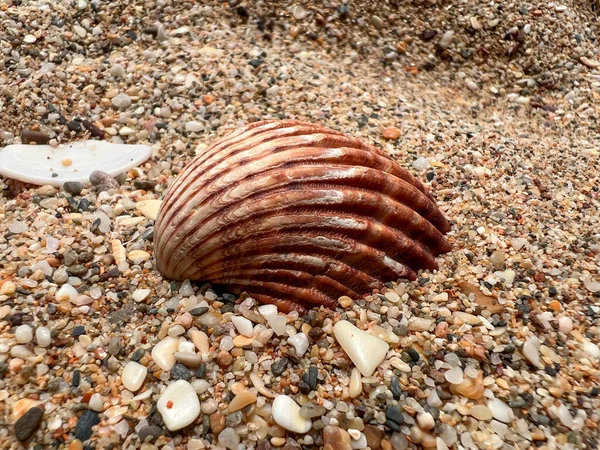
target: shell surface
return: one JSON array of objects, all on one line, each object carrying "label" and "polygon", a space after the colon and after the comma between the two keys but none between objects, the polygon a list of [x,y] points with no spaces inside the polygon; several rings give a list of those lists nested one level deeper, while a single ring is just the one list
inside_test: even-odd
[{"label": "shell surface", "polygon": [[315,305],[336,306],[338,297],[345,295],[354,298],[383,287],[385,282],[405,278],[415,280],[417,269],[436,269],[435,256],[451,249],[444,235],[451,227],[423,185],[382,151],[340,132],[315,124],[285,120],[252,123],[216,141],[184,168],[165,196],[155,224],[154,252],[159,270],[168,278],[199,280],[225,285],[234,293],[246,292],[260,302],[276,304],[280,310],[304,309]]}]

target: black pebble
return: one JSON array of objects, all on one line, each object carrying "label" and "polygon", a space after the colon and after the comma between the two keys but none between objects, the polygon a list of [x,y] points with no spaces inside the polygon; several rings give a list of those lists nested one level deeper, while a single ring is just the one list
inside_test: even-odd
[{"label": "black pebble", "polygon": [[318,379],[318,372],[317,368],[313,365],[311,365],[308,370],[307,370],[303,376],[303,379],[305,383],[309,386],[312,391],[316,390],[317,383]]},{"label": "black pebble", "polygon": [[17,420],[14,426],[16,438],[20,441],[25,441],[29,439],[35,432],[38,428],[42,420],[44,413],[44,409],[38,406],[37,406],[30,409],[22,416]]},{"label": "black pebble", "polygon": [[170,372],[172,380],[189,380],[192,376],[192,374],[189,369],[182,364],[178,363],[173,366],[173,367]]},{"label": "black pebble", "polygon": [[420,356],[418,352],[413,348],[412,347],[408,349],[407,352],[413,362],[418,362],[420,358]]},{"label": "black pebble", "polygon": [[252,59],[249,63],[252,67],[257,68],[261,65],[263,61],[260,59]]},{"label": "black pebble", "polygon": [[153,442],[157,440],[161,436],[164,434],[162,428],[156,425],[148,425],[141,429],[138,435],[141,442],[144,443],[148,438],[148,442]]},{"label": "black pebble", "polygon": [[144,356],[145,352],[145,350],[143,349],[137,349],[131,356],[131,360],[137,362]]},{"label": "black pebble", "polygon": [[388,405],[386,408],[386,418],[390,421],[394,422],[399,425],[402,425],[404,422],[404,420],[402,412],[398,406],[392,405]]},{"label": "black pebble", "polygon": [[69,122],[67,126],[69,130],[77,132],[79,132],[82,130],[82,126],[80,121],[76,120],[73,120]]},{"label": "black pebble", "polygon": [[308,395],[311,391],[311,389],[309,385],[305,382],[304,381],[300,381],[300,382],[298,385],[298,387],[301,393],[305,395]]},{"label": "black pebble", "polygon": [[95,411],[87,410],[82,414],[77,423],[74,434],[75,438],[82,441],[86,441],[90,439],[92,435],[92,427],[99,423],[99,415]]},{"label": "black pebble", "polygon": [[75,196],[80,194],[82,191],[84,187],[82,183],[78,182],[65,182],[63,185],[63,190],[68,193]]},{"label": "black pebble", "polygon": [[220,311],[223,314],[230,312],[234,312],[234,305],[229,303],[225,303],[221,306]]},{"label": "black pebble", "polygon": [[80,385],[81,377],[80,371],[76,369],[75,369],[73,373],[72,382],[72,386],[77,387]]},{"label": "black pebble", "polygon": [[390,389],[394,398],[399,399],[401,395],[402,391],[402,389],[398,379],[395,375],[391,381],[390,385]]},{"label": "black pebble", "polygon": [[89,210],[90,204],[89,200],[88,200],[84,198],[84,199],[81,200],[78,205],[78,210],[80,211],[84,211],[84,212]]},{"label": "black pebble", "polygon": [[279,376],[286,370],[288,363],[289,365],[289,360],[286,358],[280,358],[271,365],[271,371],[274,376]]},{"label": "black pebble", "polygon": [[190,309],[190,314],[195,317],[200,316],[208,312],[209,308],[207,307],[198,307],[191,310]]}]

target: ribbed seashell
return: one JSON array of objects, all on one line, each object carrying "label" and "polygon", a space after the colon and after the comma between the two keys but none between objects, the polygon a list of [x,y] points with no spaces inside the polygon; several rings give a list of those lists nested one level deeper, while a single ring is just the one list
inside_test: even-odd
[{"label": "ribbed seashell", "polygon": [[340,132],[314,124],[285,120],[252,123],[216,141],[184,168],[165,196],[155,224],[154,253],[159,269],[167,278],[200,280],[225,285],[234,293],[246,292],[258,301],[276,304],[280,310],[304,309],[314,305],[336,306],[338,297],[345,295],[354,298],[383,287],[385,282],[404,278],[415,280],[417,269],[437,269],[435,256],[451,248],[443,236],[451,227],[423,185],[382,151]]}]

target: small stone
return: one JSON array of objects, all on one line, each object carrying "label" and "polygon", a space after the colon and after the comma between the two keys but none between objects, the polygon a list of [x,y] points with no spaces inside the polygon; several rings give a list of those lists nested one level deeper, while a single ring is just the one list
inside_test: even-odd
[{"label": "small stone", "polygon": [[100,422],[99,416],[97,412],[89,410],[86,410],[81,416],[78,420],[76,426],[74,434],[75,438],[82,441],[86,441],[90,439],[93,433],[92,427],[96,425]]},{"label": "small stone", "polygon": [[359,396],[362,391],[361,373],[356,367],[352,370],[351,374],[349,388],[349,394],[351,398],[355,398]]},{"label": "small stone", "polygon": [[288,343],[294,346],[296,351],[296,355],[300,357],[304,355],[308,348],[310,344],[307,336],[303,333],[298,333],[288,339]]},{"label": "small stone", "polygon": [[477,17],[474,16],[470,18],[470,22],[472,29],[478,31],[482,29],[482,26],[480,22]]},{"label": "small stone", "polygon": [[204,123],[199,121],[188,121],[186,124],[185,128],[187,132],[200,132],[204,130]]},{"label": "small stone", "polygon": [[143,384],[145,380],[147,373],[147,368],[139,363],[131,361],[124,367],[122,374],[122,382],[125,388],[135,393]]},{"label": "small stone", "polygon": [[240,438],[233,428],[228,427],[223,430],[218,436],[218,443],[223,446],[230,450],[237,450],[238,446],[240,442]]},{"label": "small stone", "polygon": [[175,431],[185,427],[194,422],[200,413],[200,402],[194,389],[190,383],[184,380],[179,380],[170,384],[162,393],[157,403],[157,408],[161,415],[167,428],[171,431]]},{"label": "small stone", "polygon": [[257,395],[253,392],[247,389],[246,389],[236,395],[230,403],[227,409],[229,413],[237,411],[257,401]]},{"label": "small stone", "polygon": [[133,264],[138,265],[150,259],[151,256],[150,253],[142,250],[133,250],[127,254],[127,257]]},{"label": "small stone", "polygon": [[221,411],[216,411],[209,416],[209,424],[211,432],[215,435],[217,435],[225,428],[226,424],[226,419],[224,415]]},{"label": "small stone", "polygon": [[341,320],[335,324],[333,330],[335,337],[354,364],[364,376],[371,376],[379,364],[384,358],[390,346],[384,341],[359,329],[347,321]]},{"label": "small stone", "polygon": [[388,127],[384,129],[383,134],[384,139],[389,140],[397,140],[401,135],[401,130],[396,127],[391,126],[393,127]]},{"label": "small stone", "polygon": [[35,36],[31,34],[28,34],[24,37],[23,42],[29,44],[35,43],[37,39],[36,36]]},{"label": "small stone", "polygon": [[15,338],[19,344],[27,344],[33,340],[33,332],[32,328],[28,325],[21,325],[16,328],[15,333]]},{"label": "small stone", "polygon": [[35,334],[36,338],[36,341],[40,347],[48,347],[51,343],[51,331],[46,327],[38,327],[36,330]]},{"label": "small stone", "polygon": [[235,427],[241,423],[243,419],[243,415],[241,411],[236,411],[232,413],[231,413],[226,416],[226,423],[227,427]]},{"label": "small stone", "polygon": [[274,376],[279,376],[286,370],[288,363],[289,365],[289,360],[286,358],[281,358],[277,360],[271,365],[271,371]]},{"label": "small stone", "polygon": [[163,371],[170,371],[175,364],[176,360],[174,355],[179,346],[179,339],[169,336],[167,336],[156,345],[154,347],[151,354],[154,361]]},{"label": "small stone", "polygon": [[126,71],[123,65],[116,63],[111,67],[110,72],[111,76],[118,78],[124,77],[126,75]]},{"label": "small stone", "polygon": [[277,307],[274,305],[266,304],[268,305],[262,305],[257,308],[259,312],[267,321],[277,317]]},{"label": "small stone", "polygon": [[219,366],[224,369],[228,367],[232,364],[233,360],[232,356],[229,352],[225,351],[220,351],[218,354],[216,359]]},{"label": "small stone", "polygon": [[481,398],[485,389],[483,382],[483,375],[481,371],[477,371],[477,375],[473,378],[468,376],[463,376],[463,379],[461,383],[456,385],[450,383],[450,390],[453,394],[458,395],[462,395],[468,398],[473,399],[477,399]]},{"label": "small stone", "polygon": [[401,425],[404,423],[404,419],[403,414],[401,410],[398,406],[394,405],[388,405],[386,408],[385,414],[387,419],[392,421],[399,425]]},{"label": "small stone", "polygon": [[136,203],[136,209],[143,215],[148,219],[155,220],[158,214],[159,209],[162,202],[162,200],[144,200]]},{"label": "small stone", "polygon": [[175,380],[184,380],[188,381],[192,377],[192,373],[190,371],[185,365],[177,363],[172,368],[170,372],[171,378]]},{"label": "small stone", "polygon": [[138,435],[140,440],[142,443],[147,442],[153,442],[155,441],[164,434],[162,428],[156,425],[147,425],[140,430]]},{"label": "small stone", "polygon": [[323,438],[324,448],[332,450],[352,450],[351,438],[347,431],[339,427],[330,425],[326,425],[323,429]]},{"label": "small stone", "polygon": [[540,358],[540,353],[539,351],[541,344],[537,337],[534,336],[527,339],[523,345],[522,350],[523,356],[532,364],[538,368],[542,369],[544,366]]},{"label": "small stone", "polygon": [[63,185],[63,190],[68,193],[74,196],[80,195],[82,191],[84,188],[83,184],[79,182],[65,182]]},{"label": "small stone", "polygon": [[449,383],[457,385],[462,383],[463,381],[463,372],[461,368],[459,367],[453,367],[453,368],[445,372],[444,376],[445,378]]},{"label": "small stone", "polygon": [[240,316],[233,316],[231,319],[238,332],[244,336],[249,337],[253,337],[253,327],[252,322],[248,319],[244,317]]},{"label": "small stone", "polygon": [[218,404],[214,399],[210,399],[208,400],[203,402],[201,406],[201,410],[203,414],[211,415],[212,414],[218,409]]},{"label": "small stone", "polygon": [[120,186],[116,179],[109,174],[105,172],[97,170],[91,173],[89,177],[90,182],[100,191],[107,191],[113,189],[118,189]]},{"label": "small stone", "polygon": [[492,419],[493,417],[492,411],[486,406],[484,405],[475,405],[470,409],[469,413],[474,417],[479,420],[488,421]]},{"label": "small stone", "polygon": [[427,412],[421,412],[417,414],[417,423],[419,427],[423,430],[430,430],[434,428],[435,424],[435,423],[434,419],[431,413]]},{"label": "small stone", "polygon": [[125,93],[120,93],[111,99],[111,101],[112,105],[118,108],[124,109],[129,107],[132,103],[132,101],[129,95]]},{"label": "small stone", "polygon": [[499,421],[505,423],[510,423],[515,419],[513,411],[509,406],[500,399],[495,398],[488,401],[488,406],[494,418]]},{"label": "small stone", "polygon": [[9,296],[15,293],[17,289],[17,285],[11,280],[7,280],[1,285],[0,290],[0,295],[5,295]]},{"label": "small stone", "polygon": [[78,37],[83,38],[87,35],[87,30],[81,26],[79,25],[74,25],[73,30]]},{"label": "small stone", "polygon": [[90,409],[94,411],[99,412],[102,410],[103,404],[103,400],[101,394],[97,393],[94,393],[90,398],[88,405]]},{"label": "small stone", "polygon": [[38,406],[36,406],[31,408],[15,422],[14,429],[16,438],[22,442],[27,441],[38,429],[42,421],[44,413],[44,409]]},{"label": "small stone", "polygon": [[376,29],[380,30],[384,28],[385,26],[385,22],[379,17],[375,15],[371,16],[371,23]]},{"label": "small stone", "polygon": [[285,395],[279,395],[274,399],[272,406],[272,416],[276,423],[287,430],[297,433],[305,433],[309,431],[312,425],[311,421],[305,418],[300,415],[300,407],[292,398]]},{"label": "small stone", "polygon": [[582,56],[580,59],[581,63],[590,68],[594,68],[593,69],[600,67],[600,61],[599,61],[592,59],[589,58],[585,56]]},{"label": "small stone", "polygon": [[371,448],[371,450],[379,450],[381,447],[381,443],[384,435],[384,431],[378,427],[373,425],[365,425],[363,432],[366,438],[367,442],[367,446]]},{"label": "small stone", "polygon": [[21,140],[23,144],[29,144],[33,143],[43,145],[47,144],[50,140],[50,136],[48,134],[41,132],[32,130],[28,128],[24,128],[21,134]]}]

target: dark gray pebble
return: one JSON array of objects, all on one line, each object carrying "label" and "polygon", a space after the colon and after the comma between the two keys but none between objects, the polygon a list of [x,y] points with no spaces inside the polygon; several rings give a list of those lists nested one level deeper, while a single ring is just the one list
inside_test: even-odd
[{"label": "dark gray pebble", "polygon": [[286,358],[281,358],[277,360],[271,365],[271,371],[274,376],[279,376],[286,370],[288,363],[289,365],[289,360]]},{"label": "dark gray pebble", "polygon": [[16,438],[20,441],[26,441],[34,434],[41,424],[44,413],[44,409],[38,406],[37,406],[30,409],[22,416],[17,420],[14,426],[15,434]]},{"label": "dark gray pebble", "polygon": [[198,307],[191,310],[190,309],[190,314],[193,316],[200,316],[208,312],[209,308],[207,307]]},{"label": "dark gray pebble", "polygon": [[304,372],[303,378],[304,382],[308,384],[308,385],[312,391],[316,390],[318,378],[318,371],[316,367],[317,366],[311,365],[305,373]]},{"label": "dark gray pebble", "polygon": [[192,374],[188,368],[182,364],[178,363],[173,366],[173,367],[170,372],[172,380],[189,380],[192,376]]},{"label": "dark gray pebble", "polygon": [[142,443],[147,442],[153,442],[157,440],[157,439],[164,434],[162,428],[156,425],[149,425],[142,428],[138,434],[139,438]]},{"label": "dark gray pebble", "polygon": [[93,433],[91,428],[99,423],[99,415],[95,411],[87,410],[82,414],[77,423],[74,434],[75,438],[82,441],[86,441],[90,439]]},{"label": "dark gray pebble", "polygon": [[63,185],[63,190],[68,193],[74,196],[80,195],[84,187],[83,183],[77,182],[65,182]]},{"label": "dark gray pebble", "polygon": [[390,385],[390,390],[392,394],[395,399],[399,399],[402,393],[402,388],[397,377],[393,375]]},{"label": "dark gray pebble", "polygon": [[388,405],[386,408],[386,418],[391,421],[395,422],[396,424],[401,425],[405,422],[404,421],[403,415],[401,410],[398,406],[394,405]]}]

